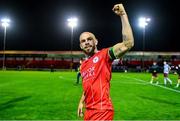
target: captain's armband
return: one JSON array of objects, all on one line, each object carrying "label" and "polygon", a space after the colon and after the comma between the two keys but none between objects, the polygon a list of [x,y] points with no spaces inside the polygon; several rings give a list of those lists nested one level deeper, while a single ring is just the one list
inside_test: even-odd
[{"label": "captain's armband", "polygon": [[109,55],[111,59],[111,60],[115,60],[116,58],[114,54],[113,47],[112,47],[110,48],[109,49]]}]

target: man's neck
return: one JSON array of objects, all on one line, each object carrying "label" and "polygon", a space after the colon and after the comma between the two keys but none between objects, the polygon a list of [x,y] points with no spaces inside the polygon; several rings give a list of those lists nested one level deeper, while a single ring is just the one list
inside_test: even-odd
[{"label": "man's neck", "polygon": [[92,57],[94,54],[98,52],[97,47],[93,52],[88,54],[87,56],[86,54],[87,58],[88,58]]}]

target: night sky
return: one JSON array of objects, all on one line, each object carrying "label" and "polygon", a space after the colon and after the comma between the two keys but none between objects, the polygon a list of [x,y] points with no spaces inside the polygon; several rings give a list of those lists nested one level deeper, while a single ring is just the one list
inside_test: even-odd
[{"label": "night sky", "polygon": [[[70,17],[75,15],[78,19],[78,26],[74,30],[73,46],[73,50],[80,50],[79,45],[79,35],[84,31],[89,31],[94,33],[99,41],[98,49],[112,46],[122,40],[121,37],[121,23],[120,18],[113,13],[112,10],[113,5],[119,3],[123,3],[129,17],[130,23],[134,33],[135,45],[131,51],[142,51],[143,47],[142,42],[142,29],[138,27],[138,18],[142,16],[150,17],[151,21],[146,28],[145,49],[147,51],[180,51],[180,48],[178,44],[179,38],[179,21],[178,17],[179,13],[179,8],[174,6],[179,4],[173,0],[42,0],[44,1],[36,0],[0,0],[0,18],[6,16],[11,19],[11,24],[7,31],[6,50],[34,50],[49,51],[70,50],[70,41],[71,29],[67,25],[66,19]],[[3,29],[0,25],[0,50],[4,49],[3,48]]]}]

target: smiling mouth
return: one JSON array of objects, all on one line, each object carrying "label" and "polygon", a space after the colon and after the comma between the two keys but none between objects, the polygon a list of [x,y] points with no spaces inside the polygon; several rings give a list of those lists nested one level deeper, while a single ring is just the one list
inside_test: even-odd
[{"label": "smiling mouth", "polygon": [[90,45],[88,46],[86,46],[85,49],[91,48],[93,46]]}]

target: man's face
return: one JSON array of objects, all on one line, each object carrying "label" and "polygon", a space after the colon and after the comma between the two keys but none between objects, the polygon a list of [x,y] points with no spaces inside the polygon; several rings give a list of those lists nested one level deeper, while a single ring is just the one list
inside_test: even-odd
[{"label": "man's face", "polygon": [[80,45],[81,49],[85,52],[85,54],[89,55],[93,54],[96,48],[97,42],[97,41],[95,37],[92,33],[88,32],[85,32],[81,34],[80,37]]}]

